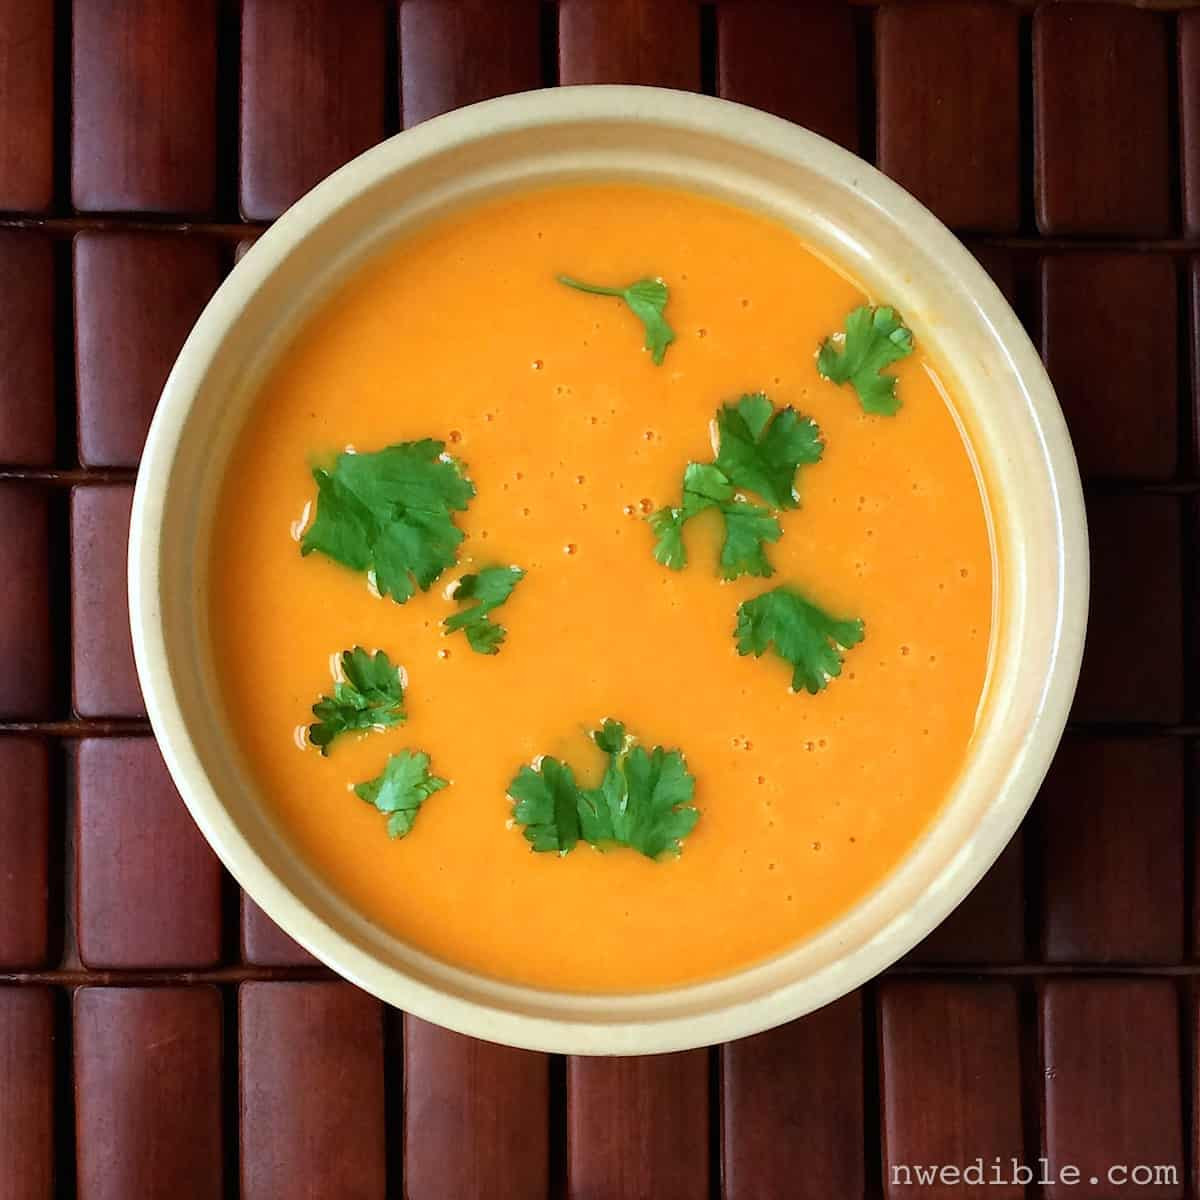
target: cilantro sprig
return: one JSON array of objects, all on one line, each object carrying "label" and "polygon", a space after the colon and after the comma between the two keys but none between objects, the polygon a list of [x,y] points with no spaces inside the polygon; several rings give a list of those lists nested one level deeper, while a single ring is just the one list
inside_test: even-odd
[{"label": "cilantro sprig", "polygon": [[[680,570],[688,563],[682,528],[694,515],[714,507],[723,517],[724,537],[720,557],[722,577],[732,580],[744,574],[766,577],[774,572],[764,548],[779,539],[783,531],[772,512],[796,508],[799,503],[795,477],[801,466],[819,463],[824,447],[819,429],[812,419],[798,414],[790,407],[778,409],[764,393],[744,394],[736,403],[723,405],[716,417],[718,448],[713,463],[689,463],[684,472],[681,505],[656,510],[647,518],[656,538],[655,559],[672,570]],[[767,502],[766,506],[753,503],[741,496],[742,491],[754,493]]]},{"label": "cilantro sprig", "polygon": [[342,653],[339,664],[345,680],[336,682],[332,695],[323,695],[311,709],[317,721],[309,727],[308,736],[311,743],[320,748],[322,755],[328,755],[333,741],[343,733],[395,726],[405,720],[403,679],[399,667],[394,666],[384,651],[371,655],[359,645]]},{"label": "cilantro sprig", "polygon": [[781,586],[742,603],[738,609],[735,635],[739,654],[760,656],[769,648],[793,667],[792,690],[798,693],[802,689],[814,695],[823,690],[830,679],[840,675],[843,664],[843,653],[863,641],[865,630],[862,620],[835,618],[794,589]]},{"label": "cilantro sprig", "polygon": [[818,373],[836,384],[850,383],[857,394],[862,408],[871,414],[894,415],[902,405],[896,394],[896,379],[894,375],[882,373],[884,368],[910,354],[914,348],[912,335],[892,306],[873,307],[864,305],[855,309],[848,315],[840,349],[832,337],[821,345],[817,361]]},{"label": "cilantro sprig", "polygon": [[490,614],[507,600],[526,572],[515,566],[486,567],[477,573],[463,576],[455,588],[452,598],[459,604],[474,600],[473,604],[445,619],[443,625],[446,632],[465,631],[471,650],[483,654],[496,654],[507,633],[504,627],[490,620]]},{"label": "cilantro sprig", "polygon": [[436,792],[448,786],[448,781],[429,773],[430,759],[426,753],[404,750],[397,754],[390,756],[382,773],[373,779],[354,786],[355,794],[387,816],[387,832],[390,838],[401,838],[410,833],[422,803]]},{"label": "cilantro sprig", "polygon": [[569,764],[546,756],[535,766],[523,766],[509,786],[508,794],[515,804],[513,815],[535,851],[569,853],[581,839],[595,846],[628,846],[655,860],[667,852],[680,853],[682,840],[692,831],[700,815],[692,804],[695,782],[680,751],[656,746],[651,752],[633,742],[622,723],[610,719],[589,735],[608,760],[599,788],[581,788]]},{"label": "cilantro sprig", "polygon": [[455,560],[464,535],[454,523],[453,513],[465,510],[476,491],[458,463],[444,454],[444,442],[432,439],[394,444],[374,453],[341,453],[331,471],[319,468],[312,471],[318,487],[317,516],[300,543],[302,556],[317,551],[354,570],[373,572],[377,591],[403,605],[417,589],[426,590]]},{"label": "cilantro sprig", "polygon": [[610,287],[586,283],[561,273],[556,280],[565,286],[590,294],[621,298],[643,325],[645,338],[644,347],[650,352],[655,365],[662,365],[667,347],[675,340],[676,335],[663,314],[669,298],[669,288],[660,278],[642,278],[624,287]]}]

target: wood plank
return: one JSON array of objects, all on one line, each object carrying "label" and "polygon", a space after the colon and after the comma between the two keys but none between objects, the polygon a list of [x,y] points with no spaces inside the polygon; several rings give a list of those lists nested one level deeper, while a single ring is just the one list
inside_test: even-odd
[{"label": "wood plank", "polygon": [[[1179,1200],[1184,1195],[1183,1126],[1178,1002],[1173,982],[1165,980],[1052,980],[1044,985],[1041,1007],[1041,1044],[1044,1117],[1043,1149],[1053,1181],[1044,1189],[1045,1200],[1068,1200],[1103,1183],[1106,1200],[1127,1197]],[[1108,1177],[1113,1167],[1130,1169],[1137,1165],[1173,1168],[1175,1181],[1139,1183],[1134,1179]],[[1085,1187],[1062,1180],[1062,1167],[1075,1166]]]},{"label": "wood plank", "polygon": [[540,37],[541,0],[510,0],[500,5],[491,0],[402,0],[399,11],[401,111],[406,128],[455,108],[502,95],[537,88],[541,82]]},{"label": "wood plank", "polygon": [[[1024,1186],[975,1180],[960,1173],[981,1159],[982,1165],[1023,1159],[1018,1002],[1015,987],[1008,983],[973,983],[885,980],[879,991],[879,1022],[884,1194],[887,1200],[899,1200],[916,1195],[933,1200],[1024,1200]],[[921,1181],[917,1167],[938,1169],[937,1179]]]},{"label": "wood plank", "polygon": [[220,243],[197,235],[107,232],[83,232],[74,239],[74,301],[76,332],[77,439],[80,464],[91,467],[136,467],[163,386],[187,335],[225,274],[227,260]]},{"label": "wood plank", "polygon": [[48,748],[44,739],[9,735],[0,738],[0,853],[0,968],[39,967],[46,964],[49,946],[50,781]]},{"label": "wood plank", "polygon": [[861,993],[856,992],[816,1012],[779,1028],[721,1046],[723,1194],[726,1200],[749,1200],[786,1195],[791,1200],[827,1200],[831,1197],[862,1197],[864,1186],[863,1033]]},{"label": "wood plank", "polygon": [[77,1193],[80,1200],[130,1200],[134,1197],[169,1197],[173,1200],[220,1200],[223,1194],[221,1095],[221,1001],[216,987],[195,986],[159,988],[83,987],[74,997],[74,1054]]},{"label": "wood plank", "polygon": [[128,612],[127,563],[129,529],[133,489],[128,485],[75,486],[71,496],[71,553],[73,700],[76,712],[82,717],[121,716],[144,716],[145,710],[134,662]]},{"label": "wood plank", "polygon": [[876,15],[877,135],[878,165],[953,228],[1015,233],[1020,223],[1020,141],[1019,14],[1010,4],[935,2],[882,7]]},{"label": "wood plank", "polygon": [[54,1107],[55,1103],[55,1029],[53,993],[47,988],[25,985],[0,987],[0,1165],[0,1200],[50,1200],[55,1193]]},{"label": "wood plank", "polygon": [[700,38],[699,9],[696,0],[559,0],[559,72],[561,84],[610,83],[641,84],[696,91],[700,86]]},{"label": "wood plank", "polygon": [[1066,3],[1039,5],[1033,16],[1033,53],[1035,124],[1035,198],[1038,227],[1046,235],[1099,233],[1156,236],[1168,234],[1171,218],[1169,128],[1169,53],[1166,15],[1123,4]]},{"label": "wood plank", "polygon": [[180,799],[152,737],[84,739],[76,749],[76,810],[77,832],[76,932],[81,960],[88,968],[151,968],[215,966],[221,957],[221,866]]},{"label": "wood plank", "polygon": [[1179,500],[1171,495],[1091,496],[1088,507],[1092,568],[1089,628],[1073,715],[1076,720],[1171,722],[1181,719],[1183,703],[1183,648],[1181,582],[1182,537]]},{"label": "wood plank", "polygon": [[50,594],[49,519],[46,494],[41,488],[20,482],[0,482],[0,578],[5,582],[0,595],[0,657],[6,668],[0,675],[0,716],[21,719],[49,717],[53,706],[54,645],[50,621]]},{"label": "wood plank", "polygon": [[852,150],[858,149],[857,56],[853,14],[849,6],[836,0],[797,4],[790,0],[722,0],[717,9],[718,94],[727,99],[767,111],[810,129]]},{"label": "wood plank", "polygon": [[441,1200],[454,1196],[470,1196],[474,1200],[536,1200],[549,1194],[549,1061],[548,1056],[471,1039],[406,1015],[404,1023],[404,1166],[406,1200]]},{"label": "wood plank", "polygon": [[1066,416],[1084,478],[1129,478],[1165,481],[1175,476],[1179,449],[1179,368],[1177,360],[1177,273],[1169,254],[1139,253],[1065,253],[1043,256],[1040,269],[1043,357]]},{"label": "wood plank", "polygon": [[709,1071],[707,1051],[700,1050],[654,1056],[567,1059],[567,1193],[571,1200],[612,1200],[617,1197],[669,1197],[673,1200],[707,1200],[709,1193]]},{"label": "wood plank", "polygon": [[214,209],[216,198],[216,70],[217,0],[73,0],[72,44],[72,202],[80,210],[204,214]]},{"label": "wood plank", "polygon": [[1070,737],[1061,746],[1039,797],[1042,833],[1043,957],[1050,962],[1174,964],[1181,960],[1185,941],[1183,745],[1178,739]]},{"label": "wood plank", "polygon": [[369,995],[344,983],[246,983],[239,990],[240,1172],[242,1200],[277,1200],[281,1198],[352,1196],[357,1200],[382,1200],[386,1193],[382,1005]]},{"label": "wood plank", "polygon": [[53,204],[54,73],[55,6],[50,2],[32,3],[28,0],[0,0],[0,209],[24,212],[42,212]]},{"label": "wood plank", "polygon": [[339,0],[292,0],[284,5],[270,0],[243,0],[241,49],[240,208],[246,220],[273,219],[334,170],[385,137],[387,12],[382,0],[362,0],[350,6]]},{"label": "wood plank", "polygon": [[20,281],[19,288],[5,288],[0,295],[0,462],[20,466],[53,466],[56,454],[55,286],[53,245],[47,237],[28,231],[0,231],[0,278]]},{"label": "wood plank", "polygon": [[241,948],[243,961],[250,964],[270,966],[298,966],[317,965],[317,960],[274,923],[266,914],[244,891],[241,895]]}]

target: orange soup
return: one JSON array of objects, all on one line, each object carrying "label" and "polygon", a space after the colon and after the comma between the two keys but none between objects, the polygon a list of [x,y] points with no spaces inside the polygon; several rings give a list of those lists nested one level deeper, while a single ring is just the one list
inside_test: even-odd
[{"label": "orange soup", "polygon": [[[901,406],[894,416],[865,413],[854,387],[821,376],[816,352],[860,305],[883,305],[774,221],[688,192],[618,184],[560,187],[496,199],[445,219],[381,252],[313,316],[271,370],[235,449],[220,502],[212,566],[211,611],[216,660],[231,725],[264,796],[304,859],[377,924],[440,959],[510,981],[572,991],[646,990],[719,976],[785,950],[835,919],[885,879],[937,813],[965,760],[986,676],[993,593],[990,529],[973,460],[946,396],[920,345],[889,367]],[[474,498],[452,518],[463,535],[454,565],[404,603],[379,593],[379,578],[300,547],[318,511],[314,466],[328,470],[348,447],[359,454],[436,438],[474,485]],[[605,760],[587,734],[608,717],[621,721],[642,747],[679,750],[694,781],[695,823],[675,855],[580,842],[570,853],[536,852],[514,818],[513,778],[550,756],[572,765],[578,788],[597,785]],[[722,517],[712,508],[685,524],[686,567],[676,570],[657,562],[650,513],[679,503],[686,464],[714,461],[717,410],[752,392],[817,423],[824,453],[797,469],[797,506],[769,505],[780,536],[761,547],[774,573],[721,578]],[[841,620],[861,619],[865,636],[854,646],[824,641],[842,673],[817,672],[822,689],[791,691],[792,666],[775,652],[738,654],[738,607],[782,585]],[[404,720],[336,737],[323,755],[306,732],[341,653],[359,645],[402,667]],[[389,838],[386,817],[352,791],[404,750],[429,755],[429,771],[448,785],[425,798],[406,836]],[[511,563],[526,573],[492,619],[508,632],[497,653],[480,653],[442,622],[465,607],[451,589],[463,575]],[[658,278],[670,287],[664,314],[675,334],[659,365],[643,346],[643,324],[623,298],[583,294],[558,282],[560,273],[611,286]]]}]

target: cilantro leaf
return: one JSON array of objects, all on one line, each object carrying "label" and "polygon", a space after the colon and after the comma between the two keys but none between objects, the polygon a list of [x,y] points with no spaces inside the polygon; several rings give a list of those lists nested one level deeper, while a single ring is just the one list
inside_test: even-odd
[{"label": "cilantro leaf", "polygon": [[782,534],[782,528],[768,509],[746,502],[732,501],[719,505],[725,524],[725,535],[720,557],[721,573],[726,580],[733,580],[744,574],[768,578],[774,571],[765,554],[765,543],[778,541]]},{"label": "cilantro leaf", "polygon": [[422,803],[436,792],[448,786],[448,781],[429,773],[430,759],[426,753],[404,750],[397,754],[390,756],[382,773],[374,779],[355,785],[354,793],[389,817],[387,831],[390,838],[402,838],[410,832]]},{"label": "cilantro leaf", "polygon": [[609,718],[603,722],[602,727],[591,734],[596,745],[604,754],[613,755],[618,753],[625,747],[627,736],[625,724]]},{"label": "cilantro leaf", "polygon": [[716,464],[693,463],[688,464],[684,471],[682,516],[685,521],[709,507],[720,507],[733,499],[735,489],[731,481]]},{"label": "cilantro leaf", "polygon": [[489,614],[506,601],[525,573],[521,568],[513,566],[485,568],[477,574],[469,574],[462,577],[453,593],[453,598],[458,604],[473,599],[475,603],[445,619],[443,623],[446,633],[465,630],[471,649],[482,654],[496,654],[506,635],[506,628],[489,620]]},{"label": "cilantro leaf", "polygon": [[319,552],[355,570],[374,572],[378,592],[404,604],[418,588],[425,591],[455,560],[464,534],[454,524],[452,513],[465,510],[476,491],[457,463],[444,455],[444,443],[433,439],[391,445],[376,453],[340,453],[331,472],[318,467],[313,473],[319,491],[316,518],[301,542],[301,555]]},{"label": "cilantro leaf", "polygon": [[675,507],[664,507],[650,514],[646,519],[656,539],[653,553],[656,561],[672,570],[680,570],[687,564],[687,556],[682,534],[684,520],[682,510]]},{"label": "cilantro leaf", "polygon": [[595,846],[609,844],[633,848],[655,860],[668,851],[680,852],[680,843],[693,829],[700,815],[692,804],[695,782],[680,751],[654,747],[652,752],[633,744],[622,723],[608,720],[590,735],[608,760],[600,786],[591,790],[578,786],[570,765],[546,756],[535,767],[523,766],[507,791],[515,803],[514,816],[535,851],[570,852],[581,838]]},{"label": "cilantro leaf", "polygon": [[535,851],[552,851],[567,853],[578,843],[580,833],[578,804],[580,792],[570,765],[547,756],[535,767],[524,766],[508,787],[508,795],[515,803],[513,818],[525,826],[524,835]]},{"label": "cilantro leaf", "polygon": [[907,356],[913,349],[912,335],[892,306],[859,306],[847,316],[843,346],[839,350],[830,337],[820,347],[817,364],[819,374],[837,384],[850,383],[858,395],[862,408],[869,413],[893,416],[901,406],[896,394],[896,376],[881,374],[883,368]]},{"label": "cilantro leaf", "polygon": [[647,519],[657,539],[654,553],[656,560],[674,570],[682,569],[688,560],[682,537],[682,529],[685,522],[709,507],[721,507],[732,500],[734,488],[724,474],[712,464],[693,463],[688,464],[684,472],[682,507],[667,507],[650,514]]},{"label": "cilantro leaf", "polygon": [[739,654],[761,656],[768,647],[793,667],[792,690],[797,693],[802,687],[814,695],[825,688],[829,680],[841,674],[844,651],[860,643],[865,635],[862,620],[834,618],[793,589],[778,587],[740,604],[735,634]]},{"label": "cilantro leaf", "polygon": [[346,680],[336,682],[332,696],[324,696],[311,708],[318,721],[309,727],[308,736],[312,744],[320,748],[322,755],[328,755],[330,744],[343,732],[392,727],[406,719],[403,704],[403,682],[399,668],[393,665],[385,652],[379,650],[373,657],[359,645],[341,654],[340,665]]},{"label": "cilantro leaf", "polygon": [[776,410],[767,396],[760,392],[742,396],[737,403],[724,405],[716,416],[720,447],[714,464],[734,486],[758,494],[774,510],[796,509],[795,475],[801,465],[812,465],[820,461],[824,448],[817,425],[811,418],[799,416],[791,407]]},{"label": "cilantro leaf", "polygon": [[576,290],[592,294],[622,298],[632,312],[644,324],[645,348],[650,351],[654,364],[662,365],[667,347],[675,340],[676,335],[664,316],[664,310],[669,298],[668,286],[660,279],[642,278],[625,287],[607,287],[585,283],[561,273],[557,278],[558,282]]},{"label": "cilantro leaf", "polygon": [[[777,541],[783,532],[772,511],[797,507],[796,474],[801,466],[819,463],[824,447],[817,424],[789,407],[777,409],[764,393],[744,394],[736,403],[723,405],[717,414],[718,450],[713,463],[689,463],[685,469],[681,506],[661,508],[647,517],[655,538],[654,557],[671,570],[680,570],[688,563],[682,528],[689,519],[709,508],[717,508],[724,522],[724,538],[720,558],[721,574],[730,581],[744,574],[767,577],[774,571],[765,555],[765,544]],[[752,503],[737,495],[742,488],[766,499],[767,507]]]}]

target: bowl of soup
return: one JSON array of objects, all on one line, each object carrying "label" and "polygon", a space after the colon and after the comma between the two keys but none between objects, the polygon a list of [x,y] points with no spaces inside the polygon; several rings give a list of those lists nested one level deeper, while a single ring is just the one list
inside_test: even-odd
[{"label": "bowl of soup", "polygon": [[582,87],[511,96],[437,118],[362,155],[301,199],[249,251],[202,314],[165,387],[139,473],[131,531],[130,600],[136,657],[149,714],[171,772],[198,825],[241,885],[287,933],[352,982],[418,1016],[488,1040],[569,1053],[641,1053],[726,1041],[801,1016],[859,985],[913,947],[968,893],[1009,840],[1034,796],[1062,732],[1078,672],[1086,616],[1087,542],[1078,474],[1062,415],[1034,349],[1000,293],[962,245],[909,195],[853,155],[787,122],[709,97],[632,87]]}]

